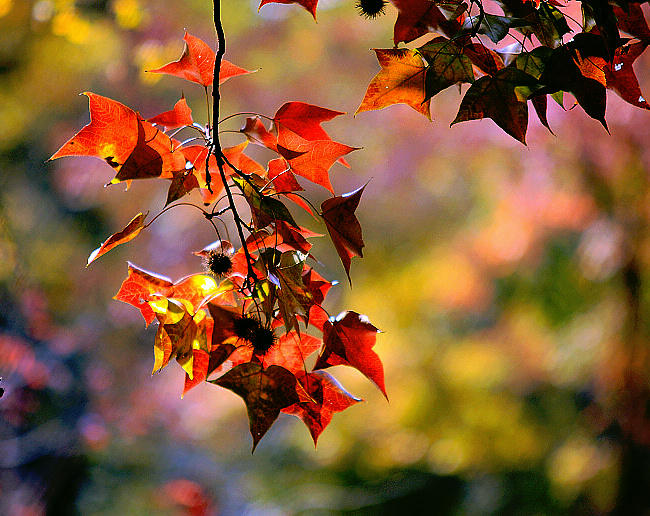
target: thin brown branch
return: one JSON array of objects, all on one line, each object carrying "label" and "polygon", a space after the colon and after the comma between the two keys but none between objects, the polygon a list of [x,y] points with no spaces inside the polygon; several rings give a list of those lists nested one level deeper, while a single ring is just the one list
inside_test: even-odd
[{"label": "thin brown branch", "polygon": [[[221,180],[227,195],[228,201],[247,262],[247,276],[242,288],[250,290],[252,295],[257,276],[253,267],[254,260],[250,254],[243,231],[242,221],[236,208],[231,190],[225,172],[226,159],[222,150],[218,129],[220,104],[220,93],[219,78],[222,60],[225,53],[226,42],[225,35],[221,19],[220,0],[213,0],[214,16],[214,24],[217,35],[217,48],[214,68],[212,93],[213,99],[212,114],[212,143],[211,150],[216,158]],[[210,190],[210,176],[208,163],[206,160],[206,181]],[[209,162],[210,153],[207,158]]]}]

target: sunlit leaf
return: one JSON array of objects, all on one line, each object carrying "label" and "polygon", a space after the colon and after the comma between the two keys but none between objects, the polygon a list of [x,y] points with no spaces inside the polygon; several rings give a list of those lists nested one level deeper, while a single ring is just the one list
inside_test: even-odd
[{"label": "sunlit leaf", "polygon": [[335,378],[325,371],[320,370],[308,373],[302,372],[296,373],[296,377],[313,401],[299,402],[283,409],[282,412],[300,417],[309,430],[315,445],[322,432],[331,421],[333,414],[340,412],[363,400],[357,398],[345,390]]},{"label": "sunlit leaf", "polygon": [[416,50],[406,49],[374,49],[382,69],[373,79],[368,87],[364,98],[354,115],[365,111],[382,109],[395,104],[405,104],[409,106],[430,119],[430,101],[427,97],[425,87],[425,75],[426,67],[421,56]]},{"label": "sunlit leaf", "polygon": [[87,266],[95,260],[117,246],[130,241],[136,237],[142,230],[145,227],[144,222],[149,212],[137,214],[126,226],[123,230],[110,236],[101,246],[91,253],[88,259]]},{"label": "sunlit leaf", "polygon": [[168,128],[173,128],[183,126],[190,126],[194,123],[191,114],[191,110],[183,96],[174,106],[172,110],[164,112],[154,117],[148,119],[146,120],[150,123],[164,126]]},{"label": "sunlit leaf", "polygon": [[375,384],[386,397],[383,366],[378,356],[372,349],[376,342],[376,336],[379,330],[370,323],[366,317],[351,311],[347,311],[340,314],[336,318],[325,323],[323,330],[323,337],[324,347],[313,369],[323,369],[337,365],[347,365],[356,368]]},{"label": "sunlit leaf", "polygon": [[342,262],[349,280],[351,284],[349,271],[352,257],[356,256],[363,257],[362,250],[365,245],[362,238],[362,228],[354,212],[358,206],[361,196],[366,185],[341,196],[336,196],[325,200],[321,205],[321,213],[333,243]]},{"label": "sunlit leaf", "polygon": [[[154,70],[149,70],[149,72],[156,73],[161,73],[171,75],[208,87],[212,86],[214,75],[214,69],[216,58],[214,50],[202,40],[193,36],[186,32],[183,39],[185,44],[182,56],[176,61]],[[231,77],[251,73],[250,71],[240,68],[225,60],[222,60],[219,77],[219,84],[221,84]]]}]

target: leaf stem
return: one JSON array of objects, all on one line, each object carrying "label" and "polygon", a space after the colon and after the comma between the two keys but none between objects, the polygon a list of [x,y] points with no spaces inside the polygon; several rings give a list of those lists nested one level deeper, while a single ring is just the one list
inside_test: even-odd
[{"label": "leaf stem", "polygon": [[251,115],[257,116],[261,118],[264,118],[272,122],[273,118],[267,116],[259,113],[253,112],[239,112],[227,116],[220,120],[219,119],[219,124],[230,119],[238,116]]},{"label": "leaf stem", "polygon": [[209,213],[201,207],[191,203],[187,202],[178,202],[180,203],[171,204],[165,207],[158,213],[154,216],[152,220],[151,220],[143,226],[143,230],[148,227],[158,218],[166,212],[175,207],[182,206],[190,206],[195,208],[201,211],[208,220],[210,220],[212,214]]}]

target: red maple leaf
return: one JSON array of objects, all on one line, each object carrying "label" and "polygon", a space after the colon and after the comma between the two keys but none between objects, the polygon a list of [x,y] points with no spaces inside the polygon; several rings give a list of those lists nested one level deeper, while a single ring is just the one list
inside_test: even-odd
[{"label": "red maple leaf", "polygon": [[376,342],[376,334],[380,331],[369,322],[367,317],[351,311],[341,312],[334,320],[330,320],[324,324],[323,333],[324,348],[313,369],[323,369],[336,365],[347,365],[355,368],[376,384],[387,399],[384,381],[384,375],[383,366],[378,356],[372,349]]},{"label": "red maple leaf", "polygon": [[277,138],[274,134],[267,130],[259,117],[247,117],[245,125],[240,131],[245,135],[250,142],[270,149],[277,153]]},{"label": "red maple leaf", "polygon": [[87,266],[95,260],[109,251],[118,245],[128,242],[135,238],[145,227],[144,222],[149,212],[137,214],[126,226],[124,229],[110,236],[107,240],[102,243],[100,247],[93,251],[90,255],[87,262]]},{"label": "red maple leaf", "polygon": [[[214,75],[214,68],[216,59],[216,55],[212,48],[199,38],[193,36],[186,32],[183,38],[185,44],[183,52],[179,60],[167,64],[160,68],[148,71],[154,73],[161,73],[175,76],[208,87],[212,86]],[[226,60],[222,60],[219,77],[219,84],[221,84],[231,77],[239,75],[247,74],[252,72],[236,66]]]},{"label": "red maple leaf", "polygon": [[66,156],[91,156],[103,159],[114,168],[126,161],[138,142],[138,116],[136,112],[116,101],[90,92],[83,93],[89,98],[90,123],[85,126],[62,146],[50,159],[55,159]]},{"label": "red maple leaf", "polygon": [[354,213],[359,203],[361,196],[366,185],[354,191],[325,200],[321,205],[321,213],[332,241],[342,262],[349,280],[351,284],[349,271],[351,263],[351,257],[356,256],[363,257],[362,250],[365,245],[362,238],[362,231],[360,223]]},{"label": "red maple leaf", "polygon": [[170,278],[150,272],[138,267],[132,263],[128,263],[128,273],[127,277],[122,284],[118,292],[113,299],[127,303],[139,309],[148,326],[155,319],[155,315],[147,301],[152,294],[170,295],[173,287],[173,282]]},{"label": "red maple leaf", "polygon": [[460,31],[461,25],[454,20],[448,20],[440,10],[436,4],[430,0],[390,0],[398,11],[398,16],[394,28],[394,43],[396,45],[402,42],[408,43],[428,33],[436,30],[441,27],[444,33],[451,37]]},{"label": "red maple leaf", "polygon": [[173,177],[174,172],[181,170],[185,167],[185,159],[175,143],[164,133],[142,118],[135,112],[119,102],[90,92],[86,92],[89,102],[90,122],[64,144],[50,159],[55,159],[66,156],[92,156],[105,160],[117,173],[112,183],[126,180],[159,177]]},{"label": "red maple leaf", "polygon": [[278,152],[286,159],[294,173],[303,177],[314,183],[322,186],[333,193],[333,189],[329,177],[328,171],[339,158],[357,149],[330,139],[310,141],[303,138],[299,135],[290,131],[284,131],[282,138],[278,140]]},{"label": "red maple leaf", "polygon": [[174,106],[172,110],[164,112],[154,117],[147,119],[149,123],[160,125],[168,128],[172,128],[184,126],[190,126],[194,123],[191,114],[191,110],[183,96]]},{"label": "red maple leaf", "polygon": [[154,344],[154,365],[152,374],[164,368],[172,358],[176,358],[179,363],[191,375],[193,370],[193,361],[192,346],[197,336],[198,328],[193,316],[180,300],[153,295],[159,299],[150,302],[159,324]]},{"label": "red maple leaf", "polygon": [[615,91],[627,102],[635,106],[650,110],[650,105],[644,97],[641,91],[638,79],[632,65],[635,61],[645,50],[648,45],[648,40],[617,48],[613,60],[604,67],[607,87]]},{"label": "red maple leaf", "polygon": [[313,336],[303,333],[298,334],[294,330],[280,336],[276,344],[266,352],[263,358],[263,365],[278,365],[295,374],[306,370],[305,359],[320,349],[321,345],[321,340]]},{"label": "red maple leaf", "polygon": [[363,400],[357,398],[345,390],[328,372],[320,370],[308,373],[302,372],[296,373],[296,378],[310,397],[312,401],[302,401],[283,409],[282,412],[300,417],[309,430],[315,445],[322,432],[331,421],[333,414],[342,411]]},{"label": "red maple leaf", "polygon": [[338,116],[345,114],[344,112],[336,111],[314,105],[298,102],[288,102],[279,108],[274,115],[273,120],[278,132],[278,138],[282,139],[283,132],[290,131],[299,135],[306,140],[331,140],[331,138],[325,130],[319,125],[323,122],[329,121]]},{"label": "red maple leaf", "polygon": [[259,9],[265,5],[271,3],[275,3],[288,4],[295,3],[305,8],[313,17],[316,21],[316,11],[318,0],[262,0],[258,8]]},{"label": "red maple leaf", "polygon": [[302,275],[302,279],[305,286],[311,293],[313,298],[313,305],[310,309],[307,318],[308,323],[321,331],[323,330],[323,326],[329,317],[326,311],[321,307],[328,292],[335,283],[329,282],[319,274],[312,268],[306,268]]},{"label": "red maple leaf", "polygon": [[210,360],[210,354],[203,350],[199,349],[192,349],[193,359],[193,372],[192,376],[186,373],[183,390],[181,397],[182,398],[186,395],[188,391],[205,381],[208,375],[208,368]]}]

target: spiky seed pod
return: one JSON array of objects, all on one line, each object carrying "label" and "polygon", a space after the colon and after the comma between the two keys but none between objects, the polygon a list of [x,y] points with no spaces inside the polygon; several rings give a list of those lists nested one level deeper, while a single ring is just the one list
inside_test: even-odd
[{"label": "spiky seed pod", "polygon": [[249,317],[238,317],[233,320],[233,324],[234,334],[239,338],[251,342],[257,330],[262,327],[261,323],[256,319]]},{"label": "spiky seed pod", "polygon": [[255,333],[252,337],[251,344],[256,354],[264,354],[275,345],[276,341],[276,336],[274,331],[270,328],[260,327]]},{"label": "spiky seed pod", "polygon": [[365,17],[369,19],[374,19],[381,15],[385,14],[385,8],[387,4],[387,0],[357,0],[356,7],[360,15]]},{"label": "spiky seed pod", "polygon": [[220,250],[218,251],[210,251],[204,258],[204,267],[207,273],[211,274],[217,277],[227,276],[232,270],[232,266],[233,264],[231,256]]},{"label": "spiky seed pod", "polygon": [[233,326],[234,334],[239,338],[246,341],[253,347],[255,353],[259,355],[265,354],[277,341],[275,333],[272,329],[264,327],[260,321],[251,317],[245,316],[236,318],[233,322]]}]

